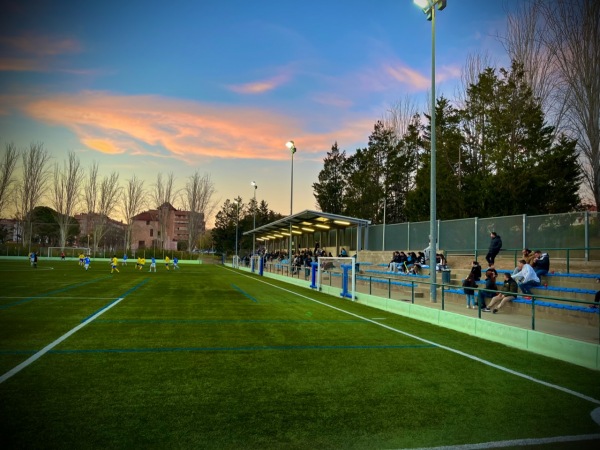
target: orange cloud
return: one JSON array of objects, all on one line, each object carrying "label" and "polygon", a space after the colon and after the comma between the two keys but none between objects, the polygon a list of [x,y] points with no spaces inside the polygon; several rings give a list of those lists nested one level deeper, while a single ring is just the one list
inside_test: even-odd
[{"label": "orange cloud", "polygon": [[285,83],[289,80],[290,76],[286,74],[282,74],[272,78],[262,81],[237,85],[230,85],[226,87],[230,90],[237,93],[244,94],[259,94],[270,91],[280,86]]},{"label": "orange cloud", "polygon": [[404,66],[387,66],[385,69],[388,74],[394,79],[416,90],[426,90],[431,84],[431,79],[408,67]]},{"label": "orange cloud", "polygon": [[17,107],[34,119],[51,125],[64,127],[74,132],[85,146],[96,151],[109,154],[126,153],[159,157],[174,157],[191,163],[203,158],[229,158],[283,160],[289,157],[284,144],[290,139],[294,139],[304,156],[321,154],[330,148],[334,141],[352,143],[364,141],[373,126],[373,119],[355,119],[346,123],[332,125],[332,131],[311,133],[299,119],[294,119],[276,112],[261,109],[208,105],[190,101],[153,96],[123,96],[100,92],[84,92],[77,94],[69,94],[50,96],[43,98],[0,98],[0,111],[8,108],[4,101],[14,101],[9,106],[13,110]]},{"label": "orange cloud", "polygon": [[79,42],[71,38],[59,37],[46,35],[28,34],[23,34],[16,36],[8,36],[0,37],[0,45],[5,47],[10,51],[16,52],[22,54],[41,56],[52,56],[69,53],[75,53],[81,51],[81,46]]}]

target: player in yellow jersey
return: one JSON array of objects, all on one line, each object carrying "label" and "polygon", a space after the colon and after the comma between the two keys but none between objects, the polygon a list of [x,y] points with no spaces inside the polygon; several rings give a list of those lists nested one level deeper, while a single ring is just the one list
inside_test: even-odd
[{"label": "player in yellow jersey", "polygon": [[146,260],[143,256],[140,261],[140,265],[139,269],[141,272],[144,268],[146,261]]},{"label": "player in yellow jersey", "polygon": [[79,255],[79,266],[84,266],[84,262],[85,254],[81,253]]},{"label": "player in yellow jersey", "polygon": [[165,266],[167,270],[170,270],[169,266],[170,264],[170,259],[167,255],[165,258]]},{"label": "player in yellow jersey", "polygon": [[111,260],[111,272],[112,274],[115,269],[118,272],[120,272],[117,267],[118,263],[118,259],[115,254]]},{"label": "player in yellow jersey", "polygon": [[138,256],[136,264],[136,269],[140,269],[141,267],[141,262],[142,258]]}]

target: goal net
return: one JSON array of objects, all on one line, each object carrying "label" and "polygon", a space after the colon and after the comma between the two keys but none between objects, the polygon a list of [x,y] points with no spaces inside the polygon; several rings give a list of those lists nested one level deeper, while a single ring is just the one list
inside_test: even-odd
[{"label": "goal net", "polygon": [[235,268],[239,268],[240,264],[240,257],[238,255],[234,255],[232,261],[232,267]]},{"label": "goal net", "polygon": [[61,257],[63,252],[64,252],[65,257],[72,258],[78,258],[80,254],[88,255],[91,253],[90,248],[86,247],[48,247],[48,257]]},{"label": "goal net", "polygon": [[330,286],[336,288],[340,288],[340,296],[354,300],[355,299],[356,279],[356,263],[355,258],[349,257],[318,257],[318,268],[317,273],[316,288],[320,291],[326,286]]},{"label": "goal net", "polygon": [[250,260],[250,264],[251,272],[259,272],[260,270],[260,264],[261,256],[259,255],[252,255]]}]

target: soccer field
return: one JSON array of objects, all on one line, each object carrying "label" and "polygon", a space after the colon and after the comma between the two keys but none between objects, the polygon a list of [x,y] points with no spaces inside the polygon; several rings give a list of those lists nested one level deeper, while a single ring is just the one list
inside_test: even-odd
[{"label": "soccer field", "polygon": [[180,271],[167,271],[158,263],[158,273],[139,272],[132,264],[111,275],[108,262],[93,262],[87,273],[73,261],[41,261],[38,270],[21,260],[0,262],[0,448],[333,448],[380,449],[470,445],[462,448],[488,448],[529,443],[531,448],[590,448],[600,444],[600,428],[591,415],[600,405],[600,384],[598,372],[479,339],[246,272],[215,265],[183,265]]}]

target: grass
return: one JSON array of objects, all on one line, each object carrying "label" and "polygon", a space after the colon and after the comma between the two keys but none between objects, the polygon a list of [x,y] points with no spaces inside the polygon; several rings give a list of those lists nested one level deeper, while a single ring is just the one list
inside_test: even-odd
[{"label": "grass", "polygon": [[[132,264],[111,275],[106,262],[95,262],[87,273],[74,262],[42,261],[38,270],[31,269],[25,261],[0,261],[0,376],[113,302],[121,301],[0,385],[0,445],[4,448],[42,447],[47,448],[353,448],[357,449],[423,447],[598,433],[599,427],[589,416],[597,404],[505,372],[393,330],[399,330],[455,349],[600,400],[600,385],[597,372],[489,342],[276,281],[213,265],[183,265],[181,270],[167,272],[160,263],[157,273],[137,272]],[[557,447],[576,448],[572,442]]]}]

